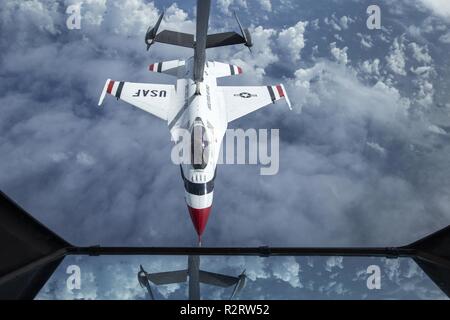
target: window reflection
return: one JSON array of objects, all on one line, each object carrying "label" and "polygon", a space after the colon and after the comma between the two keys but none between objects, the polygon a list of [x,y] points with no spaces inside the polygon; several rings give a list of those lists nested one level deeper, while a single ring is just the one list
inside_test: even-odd
[{"label": "window reflection", "polygon": [[[257,299],[272,300],[311,299],[318,300],[341,299],[396,299],[400,300],[447,299],[446,295],[432,282],[413,260],[408,258],[390,259],[381,258],[329,257],[270,257],[266,258],[247,256],[167,256],[87,257],[68,256],[62,263],[38,295],[36,299],[72,299],[141,300],[145,299],[166,300],[187,300],[197,293],[201,300],[228,300],[231,296],[238,300],[252,300]],[[81,290],[67,290],[67,270],[70,265],[79,265],[81,272]],[[375,278],[377,267],[380,271],[379,287]],[[142,280],[148,275],[148,286]]]}]

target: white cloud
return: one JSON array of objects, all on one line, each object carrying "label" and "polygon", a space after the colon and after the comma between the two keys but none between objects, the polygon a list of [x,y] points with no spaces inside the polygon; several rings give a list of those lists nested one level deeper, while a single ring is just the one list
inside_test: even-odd
[{"label": "white cloud", "polygon": [[357,33],[358,37],[362,38],[361,39],[361,45],[366,48],[372,48],[373,46],[373,42],[370,35],[364,35],[360,33]]},{"label": "white cloud", "polygon": [[300,271],[300,264],[296,261],[294,257],[287,257],[289,258],[280,259],[272,264],[272,272],[274,277],[283,281],[287,282],[294,288],[304,288],[300,281],[299,275]]},{"label": "white cloud", "polygon": [[261,9],[266,10],[264,11],[271,12],[272,10],[272,5],[271,0],[259,0],[259,4],[261,5]]},{"label": "white cloud", "polygon": [[343,29],[348,29],[348,26],[349,20],[347,16],[342,16],[340,19],[340,24]]},{"label": "white cloud", "polygon": [[330,51],[332,55],[336,60],[339,63],[345,65],[349,62],[348,55],[347,56],[348,47],[345,47],[341,49],[336,46],[336,42],[334,42],[330,44]]},{"label": "white cloud", "polygon": [[338,31],[342,31],[342,28],[336,20],[335,22],[335,18],[334,16],[331,18],[327,18],[329,17],[324,18],[324,22],[327,26],[328,25],[332,26],[334,30]]},{"label": "white cloud", "polygon": [[414,59],[418,62],[428,64],[432,63],[432,59],[430,55],[427,47],[423,47],[413,42],[408,45],[408,47],[412,50]]},{"label": "white cloud", "polygon": [[342,29],[347,30],[350,26],[350,24],[355,22],[355,20],[348,16],[343,16],[339,19],[339,23],[342,28]]},{"label": "white cloud", "polygon": [[[231,15],[232,11],[231,12],[231,7],[235,7],[248,8],[250,4],[250,1],[246,0],[218,0],[217,5],[222,12],[228,15]],[[258,0],[257,3],[256,8],[258,9],[262,9],[263,11],[270,12],[272,11],[272,5],[271,0]]]},{"label": "white cloud", "polygon": [[265,68],[279,60],[278,56],[272,49],[273,46],[271,44],[275,41],[278,34],[276,30],[272,29],[266,29],[261,26],[254,28],[250,28],[253,40],[252,55],[246,48],[238,47],[225,47],[218,51],[213,51],[209,52],[209,59],[219,61],[228,61],[243,68],[244,73],[240,80],[251,83],[261,83],[265,74]]},{"label": "white cloud", "polygon": [[386,153],[386,149],[382,147],[377,143],[373,142],[367,142],[367,145],[373,150],[382,155],[385,155]]},{"label": "white cloud", "polygon": [[92,156],[85,152],[79,152],[76,156],[76,161],[80,164],[86,166],[92,166],[94,163],[95,165],[95,160]]},{"label": "white cloud", "polygon": [[376,58],[372,61],[366,60],[360,66],[362,71],[368,74],[373,75],[379,75],[380,73],[380,60],[377,58]]},{"label": "white cloud", "polygon": [[290,57],[293,62],[299,61],[301,57],[301,52],[305,45],[305,40],[304,35],[308,22],[299,21],[295,26],[284,29],[279,33],[277,41],[281,49],[287,49]]},{"label": "white cloud", "polygon": [[434,125],[430,125],[428,128],[429,131],[436,134],[441,135],[447,135],[447,132],[443,129],[438,126]]},{"label": "white cloud", "polygon": [[419,0],[423,5],[432,11],[436,15],[441,16],[446,18],[450,18],[450,2],[446,0]]},{"label": "white cloud", "polygon": [[343,257],[329,257],[326,262],[325,269],[329,272],[333,272],[331,271],[335,268],[343,269],[344,268],[343,263]]},{"label": "white cloud", "polygon": [[230,12],[229,8],[234,2],[234,0],[218,0],[217,3],[217,5],[222,12],[225,13],[230,14]]},{"label": "white cloud", "polygon": [[391,46],[390,53],[386,58],[387,63],[390,70],[396,74],[405,76],[406,72],[405,68],[406,64],[405,47],[402,41],[397,38],[394,41],[393,45]]},{"label": "white cloud", "polygon": [[439,41],[446,44],[450,44],[450,32],[447,33],[443,35],[439,38]]}]

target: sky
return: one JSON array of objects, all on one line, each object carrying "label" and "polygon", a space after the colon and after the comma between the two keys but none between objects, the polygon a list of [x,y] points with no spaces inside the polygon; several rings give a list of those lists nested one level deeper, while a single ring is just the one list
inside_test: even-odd
[{"label": "sky", "polygon": [[[368,30],[366,9],[373,1],[214,0],[210,32],[238,30],[231,11],[237,10],[243,23],[251,29],[255,45],[252,56],[245,47],[231,47],[209,50],[208,59],[241,65],[245,74],[234,80],[221,80],[220,84],[262,85],[284,83],[293,105],[292,113],[281,103],[231,124],[232,128],[280,128],[280,173],[275,176],[259,176],[259,166],[220,166],[217,177],[214,208],[203,241],[208,246],[394,246],[407,244],[448,225],[450,221],[449,75],[450,5],[445,0],[380,0],[382,30]],[[155,62],[190,57],[191,50],[156,45],[147,53],[143,39],[148,26],[153,25],[164,7],[167,12],[161,28],[195,32],[195,1],[157,1],[129,0],[121,1],[87,0],[83,2],[81,30],[67,30],[65,8],[80,1],[7,0],[0,3],[0,109],[0,189],[14,199],[35,217],[70,242],[78,245],[165,246],[186,246],[195,244],[196,238],[184,201],[184,191],[178,168],[170,162],[171,144],[166,124],[123,103],[108,98],[102,109],[96,105],[106,79],[146,82],[170,83],[170,78],[148,73],[148,65]]]}]

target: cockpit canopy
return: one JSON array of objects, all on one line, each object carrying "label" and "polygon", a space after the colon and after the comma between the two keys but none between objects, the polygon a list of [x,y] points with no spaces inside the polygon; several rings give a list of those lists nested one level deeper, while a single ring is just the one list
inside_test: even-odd
[{"label": "cockpit canopy", "polygon": [[198,170],[202,170],[206,168],[209,162],[211,150],[210,145],[210,141],[208,133],[203,123],[200,119],[197,119],[194,124],[192,129],[191,136],[191,163],[194,169]]}]

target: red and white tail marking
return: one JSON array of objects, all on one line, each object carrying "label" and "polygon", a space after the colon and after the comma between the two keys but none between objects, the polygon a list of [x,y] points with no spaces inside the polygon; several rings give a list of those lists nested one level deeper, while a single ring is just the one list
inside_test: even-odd
[{"label": "red and white tail marking", "polygon": [[161,73],[163,71],[162,66],[163,68],[163,62],[161,62],[159,63],[151,64],[149,67],[149,71],[153,72],[157,72]]},{"label": "red and white tail marking", "polygon": [[112,91],[114,87],[115,81],[111,80],[110,80],[108,84],[107,91],[108,94],[112,94]]},{"label": "red and white tail marking", "polygon": [[108,79],[106,82],[99,101],[98,105],[101,106],[105,98],[106,94],[109,94],[114,96],[118,99],[120,99],[123,90],[125,85],[125,82],[121,81],[116,81]]},{"label": "red and white tail marking", "polygon": [[286,93],[286,91],[284,87],[284,85],[280,84],[275,86],[270,86],[268,87],[269,93],[273,102],[277,101],[283,98],[287,100],[286,101],[290,109],[291,109],[291,104],[289,99]]},{"label": "red and white tail marking", "polygon": [[243,71],[241,67],[233,65],[229,65],[230,67],[230,71],[231,75],[238,75],[243,73]]},{"label": "red and white tail marking", "polygon": [[120,94],[119,89],[122,85],[123,88],[123,82],[118,81],[110,80],[107,89],[107,93],[117,97],[120,98]]},{"label": "red and white tail marking", "polygon": [[282,86],[281,85],[277,85],[276,87],[279,97],[281,98],[285,96],[284,90]]}]

